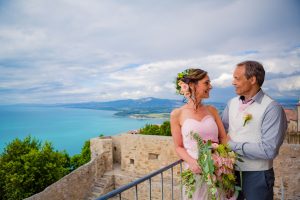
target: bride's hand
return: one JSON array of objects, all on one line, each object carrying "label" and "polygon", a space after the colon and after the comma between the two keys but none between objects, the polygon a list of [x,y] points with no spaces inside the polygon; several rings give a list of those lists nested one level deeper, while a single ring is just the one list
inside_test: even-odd
[{"label": "bride's hand", "polygon": [[221,143],[224,144],[228,144],[228,141],[232,140],[231,139],[229,135],[227,134],[225,138],[221,140]]},{"label": "bride's hand", "polygon": [[200,174],[202,171],[200,167],[197,162],[198,161],[194,159],[192,162],[188,163],[189,164],[189,168],[192,172],[196,174]]}]

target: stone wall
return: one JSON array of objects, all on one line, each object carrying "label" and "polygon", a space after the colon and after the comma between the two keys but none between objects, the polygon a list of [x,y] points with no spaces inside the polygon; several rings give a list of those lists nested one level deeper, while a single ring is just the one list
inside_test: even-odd
[{"label": "stone wall", "polygon": [[[172,137],[160,136],[136,135],[127,134],[129,135],[123,135],[119,141],[121,142],[122,158],[121,169],[122,173],[115,174],[115,187],[117,188],[134,180],[161,168],[179,159],[175,152]],[[274,161],[275,178],[274,195],[274,199],[281,199],[282,193],[282,186],[284,189],[284,199],[288,200],[291,199],[300,199],[300,144],[290,144],[284,143],[280,149],[279,155],[277,157]],[[153,190],[153,199],[161,199],[160,187],[160,176],[156,176],[153,180],[153,184],[152,188],[157,188]],[[164,191],[166,192],[166,196],[170,197],[170,172],[164,173]],[[177,198],[180,193],[179,172],[179,167],[174,171],[175,183],[174,181],[175,189],[175,194]],[[146,197],[149,195],[148,183],[139,185],[139,195]],[[132,199],[135,194],[134,188],[121,195],[126,199]]]},{"label": "stone wall", "polygon": [[121,148],[122,136],[127,133],[122,133],[124,134],[115,135],[117,136],[112,136],[113,150],[113,163],[116,163],[121,164]]},{"label": "stone wall", "polygon": [[[172,137],[164,136],[143,135],[135,134],[122,134],[116,139],[118,148],[120,144],[122,153],[121,160],[121,167],[120,171],[114,171],[115,181],[115,188],[125,185],[152,172],[164,167],[178,160],[179,158],[175,151]],[[163,181],[164,199],[171,199],[171,169],[163,173]],[[157,175],[151,179],[152,186],[152,199],[162,199],[161,192],[161,175]],[[174,199],[180,199],[180,167],[176,166],[173,170],[174,183]],[[139,199],[149,199],[149,180],[143,183],[138,185],[138,195]],[[122,199],[135,199],[135,187],[122,193]]]},{"label": "stone wall", "polygon": [[[154,200],[161,200],[162,198],[162,192],[161,184],[160,180],[157,180],[155,179],[151,181],[151,199]],[[133,176],[129,176],[115,175],[115,187],[117,188],[127,184],[137,179],[138,177]],[[146,181],[141,184],[138,185],[138,199],[150,199],[149,196],[150,196],[149,191],[149,181]],[[166,200],[172,199],[171,184],[171,180],[169,179],[165,179],[164,177],[163,187],[164,199],[168,199]],[[122,193],[122,200],[130,200],[135,199],[135,187],[132,188]],[[174,199],[180,199],[181,192],[180,189],[181,188],[179,182],[174,182],[173,191]],[[160,179],[160,175],[158,175],[159,179]]]},{"label": "stone wall", "polygon": [[300,99],[297,105],[297,132],[300,132]]},{"label": "stone wall", "polygon": [[297,132],[297,130],[298,126],[297,121],[289,120],[287,130],[287,134],[291,133],[292,132]]},{"label": "stone wall", "polygon": [[99,157],[84,165],[75,170],[58,181],[47,187],[45,190],[30,197],[26,199],[29,200],[65,200],[69,199],[78,200],[87,199],[87,198],[91,192],[92,187],[95,181],[95,179],[99,178],[104,174],[105,170],[104,155],[100,155]]},{"label": "stone wall", "polygon": [[284,190],[283,195],[285,200],[293,200],[300,199],[300,144],[288,144],[284,143],[280,149],[279,155],[277,157],[274,161],[275,178],[274,195],[274,199],[277,200],[281,199],[282,195],[282,186]]},{"label": "stone wall", "polygon": [[26,200],[65,200],[70,199],[77,200],[87,199],[92,191],[95,182],[102,177],[106,170],[112,170],[112,138],[104,138],[102,139],[98,138],[94,138],[90,140],[91,156],[91,161],[82,166],[75,170],[58,181],[47,187],[45,190],[30,197]]},{"label": "stone wall", "polygon": [[121,170],[129,172],[133,172],[137,175],[144,175],[159,169],[168,165],[178,160],[179,158],[176,153],[174,148],[173,141],[172,137],[164,136],[142,135],[138,134],[134,135],[128,134],[123,134],[121,142],[121,150],[122,154],[121,163]]},{"label": "stone wall", "polygon": [[[172,137],[164,136],[157,136],[133,134],[121,134],[110,138],[95,138],[91,139],[91,143],[92,161],[79,168],[52,185],[48,187],[42,192],[28,198],[29,200],[52,199],[56,200],[69,199],[86,199],[90,193],[94,183],[102,177],[105,172],[113,168],[113,163],[122,163],[119,169],[113,169],[112,173],[114,178],[115,188],[120,187],[174,162],[179,159],[175,151]],[[281,148],[278,156],[274,161],[275,177],[276,175],[274,190],[274,199],[281,199],[282,191],[284,191],[283,195],[285,200],[294,199],[300,199],[300,144],[290,144],[284,143]],[[152,183],[152,199],[161,199],[161,176],[159,175],[151,179]],[[163,173],[164,181],[163,187],[164,193],[164,199],[171,199],[171,170]],[[173,171],[174,181],[174,195],[175,199],[179,199],[180,193],[180,169],[178,165]],[[146,199],[149,195],[149,181],[138,186],[138,192],[139,199]],[[135,193],[135,188],[122,193],[122,199],[134,199]]]},{"label": "stone wall", "polygon": [[100,137],[102,138],[96,137],[98,138],[94,138],[90,139],[91,161],[92,160],[96,158],[101,154],[103,154],[105,163],[105,169],[108,171],[113,169],[113,151],[112,138],[110,137]]}]

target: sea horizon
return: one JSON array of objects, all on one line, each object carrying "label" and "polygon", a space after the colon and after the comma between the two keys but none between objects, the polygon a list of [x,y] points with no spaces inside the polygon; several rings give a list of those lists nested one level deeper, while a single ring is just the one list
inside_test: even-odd
[{"label": "sea horizon", "polygon": [[[48,105],[17,104],[19,105],[0,105],[0,153],[2,153],[5,146],[16,138],[23,139],[29,135],[43,142],[48,141],[52,143],[55,149],[60,151],[65,150],[71,155],[80,153],[82,147],[85,141],[103,134],[105,136],[111,136],[134,130],[140,129],[147,124],[159,124],[169,119],[163,118],[153,118],[145,119],[133,118],[129,116],[117,116],[114,114],[118,111],[80,108],[68,108],[60,106]],[[286,109],[295,109],[298,101],[295,99],[289,99],[287,100],[279,100],[279,103]],[[211,104],[217,107],[221,113],[227,103],[217,102],[211,102],[207,101],[206,104]]]},{"label": "sea horizon", "polygon": [[47,140],[53,144],[55,150],[61,151],[66,150],[71,155],[80,153],[85,141],[100,136],[100,135],[109,136],[120,134],[132,130],[136,130],[141,128],[147,124],[161,124],[165,119],[135,119],[127,117],[119,117],[114,115],[115,111],[87,109],[74,108],[52,107],[22,106],[0,106],[0,153],[2,153],[7,144],[11,142],[16,138],[23,139],[29,135],[37,139],[43,143]]}]

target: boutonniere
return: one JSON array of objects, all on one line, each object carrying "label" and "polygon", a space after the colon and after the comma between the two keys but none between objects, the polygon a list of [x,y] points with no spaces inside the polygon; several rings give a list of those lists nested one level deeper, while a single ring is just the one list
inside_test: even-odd
[{"label": "boutonniere", "polygon": [[252,115],[248,113],[246,113],[243,118],[244,118],[244,122],[243,126],[245,126],[247,122],[248,123],[252,118]]}]

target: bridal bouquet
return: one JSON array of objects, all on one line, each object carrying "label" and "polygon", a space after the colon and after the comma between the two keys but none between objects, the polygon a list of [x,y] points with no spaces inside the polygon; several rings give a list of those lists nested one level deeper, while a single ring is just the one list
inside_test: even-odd
[{"label": "bridal bouquet", "polygon": [[182,177],[182,182],[185,187],[185,191],[190,199],[195,191],[195,190],[200,182],[199,188],[203,182],[207,184],[208,193],[211,197],[210,199],[216,200],[220,198],[220,195],[224,195],[228,198],[232,197],[236,191],[240,190],[240,188],[236,186],[236,177],[234,173],[234,167],[236,160],[242,161],[235,152],[231,151],[229,147],[226,145],[214,143],[209,140],[205,142],[201,139],[199,135],[191,133],[191,136],[197,141],[198,153],[198,159],[197,161],[202,170],[200,176],[192,173],[191,169],[184,170],[181,175]]}]

